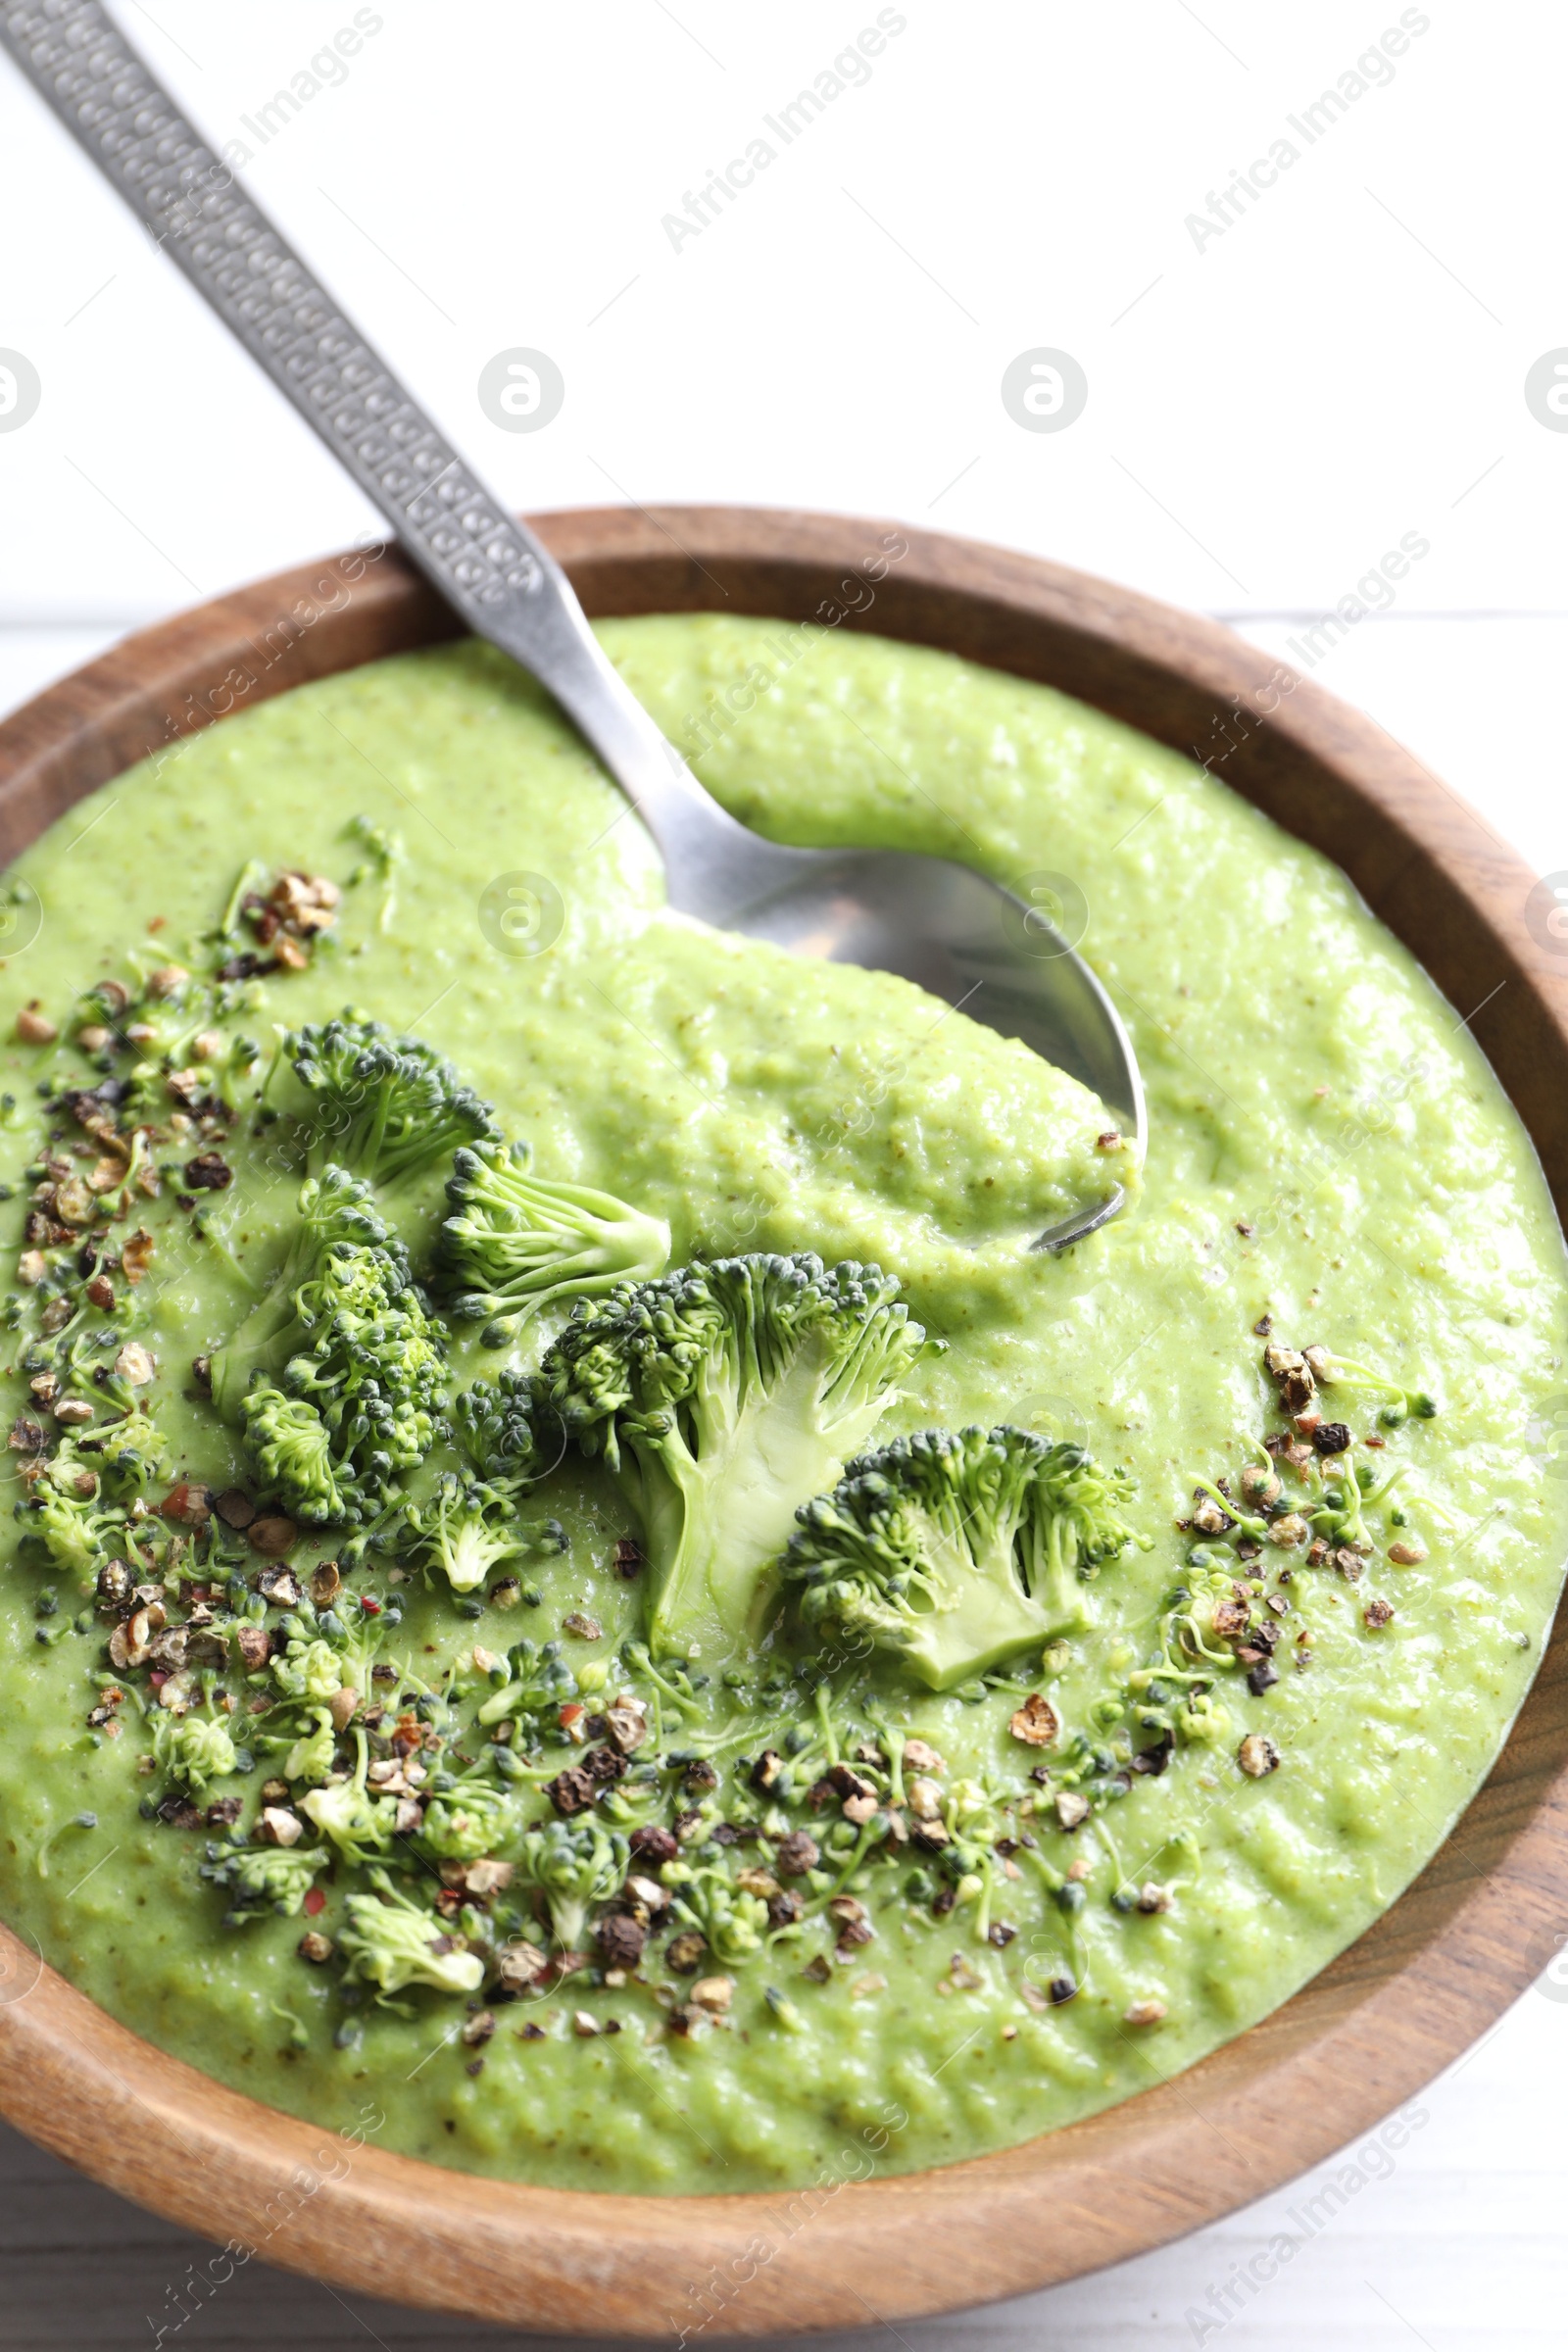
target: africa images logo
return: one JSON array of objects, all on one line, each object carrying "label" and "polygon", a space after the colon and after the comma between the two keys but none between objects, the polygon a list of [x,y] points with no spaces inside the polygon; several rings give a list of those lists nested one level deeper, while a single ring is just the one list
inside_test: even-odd
[{"label": "africa images logo", "polygon": [[24,354],[10,349],[0,349],[0,432],[16,430],[25,424],[36,411],[41,395],[41,384],[37,370]]},{"label": "africa images logo", "polygon": [[1568,348],[1559,347],[1543,354],[1527,372],[1524,388],[1526,405],[1537,421],[1548,429],[1559,432],[1568,431]]},{"label": "africa images logo", "polygon": [[1556,871],[1541,878],[1529,894],[1524,908],[1526,926],[1537,945],[1555,957],[1568,956],[1568,871]]}]

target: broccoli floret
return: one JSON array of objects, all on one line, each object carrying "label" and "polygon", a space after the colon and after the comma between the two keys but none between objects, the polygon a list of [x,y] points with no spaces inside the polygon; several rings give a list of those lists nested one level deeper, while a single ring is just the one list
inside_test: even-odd
[{"label": "broccoli floret", "polygon": [[291,1783],[302,1782],[312,1785],[324,1784],[333,1770],[336,1737],[330,1713],[326,1706],[314,1709],[312,1729],[293,1742],[282,1768],[282,1777]]},{"label": "broccoli floret", "polygon": [[294,1516],[315,1523],[364,1520],[393,1497],[395,1474],[420,1461],[434,1441],[444,1387],[444,1334],[412,1282],[404,1250],[371,1204],[368,1187],[331,1166],[301,1188],[299,1223],[283,1274],[273,1290],[213,1359],[213,1394],[220,1410],[241,1425],[259,1473]]},{"label": "broccoli floret", "polygon": [[796,1509],[834,1478],[897,1394],[899,1381],[921,1355],[936,1349],[897,1298],[898,1283],[875,1267],[847,1262],[828,1271],[814,1254],[742,1256],[694,1265],[647,1284],[619,1286],[602,1300],[583,1300],[542,1363],[537,1388],[581,1449],[610,1463],[640,1520],[651,1572],[650,1638],[655,1649],[691,1655],[756,1640],[773,1586],[769,1571],[785,1547]]},{"label": "broccoli floret", "polygon": [[396,1808],[392,1801],[373,1799],[367,1790],[368,1757],[364,1732],[356,1732],[358,1758],[355,1774],[311,1790],[301,1801],[301,1809],[346,1860],[365,1864],[390,1851],[395,1832]]},{"label": "broccoli floret", "polygon": [[838,1488],[804,1507],[783,1569],[799,1590],[802,1616],[815,1634],[850,1646],[868,1644],[890,1652],[930,1689],[947,1690],[1082,1620],[1076,1571],[1114,1555],[1137,1538],[1119,1514],[1133,1492],[1124,1474],[1101,1469],[1079,1448],[1005,1427],[919,1433],[853,1463]]},{"label": "broccoli floret", "polygon": [[255,1072],[261,1054],[260,1046],[249,1036],[238,1035],[224,1038],[217,1054],[201,1063],[205,1087],[234,1111],[238,1108],[242,1091]]},{"label": "broccoli floret", "polygon": [[95,1511],[88,1499],[63,1492],[49,1480],[41,1480],[35,1490],[30,1506],[21,1506],[29,1513],[27,1528],[42,1540],[54,1563],[89,1580],[97,1561],[106,1554],[111,1538],[123,1529],[121,1514]]},{"label": "broccoli floret", "polygon": [[517,1834],[517,1800],[498,1789],[479,1783],[435,1796],[426,1808],[417,1842],[421,1850],[440,1860],[468,1862],[494,1854],[501,1843],[511,1841]]},{"label": "broccoli floret", "polygon": [[348,1489],[357,1517],[365,1517],[393,1499],[395,1475],[420,1462],[436,1440],[446,1388],[445,1333],[408,1278],[406,1260],[378,1250],[365,1284],[339,1304],[309,1352],[290,1357],[279,1385],[283,1394],[316,1409],[328,1431],[338,1486]]},{"label": "broccoli floret", "polygon": [[526,1637],[510,1648],[502,1668],[505,1680],[479,1707],[477,1721],[486,1730],[504,1721],[535,1716],[558,1717],[560,1707],[579,1697],[579,1687],[557,1640],[545,1643],[543,1648]]},{"label": "broccoli floret", "polygon": [[86,1581],[93,1578],[97,1565],[117,1541],[123,1541],[124,1510],[102,1506],[102,1481],[98,1469],[84,1458],[74,1437],[66,1437],[34,1485],[29,1498],[16,1506],[15,1515],[26,1531],[43,1542],[53,1562]]},{"label": "broccoli floret", "polygon": [[461,1479],[448,1471],[442,1474],[432,1494],[424,1502],[409,1504],[406,1523],[418,1540],[413,1557],[426,1559],[444,1572],[453,1591],[464,1594],[480,1587],[493,1566],[527,1549],[527,1537],[514,1518],[512,1496],[502,1488]]},{"label": "broccoli floret", "polygon": [[554,1938],[564,1951],[581,1949],[590,1907],[609,1900],[617,1890],[628,1867],[628,1844],[620,1834],[607,1832],[599,1822],[571,1823],[552,1821],[529,1830],[520,1840],[515,1863],[517,1881],[541,1890],[547,1902]]},{"label": "broccoli floret", "polygon": [[337,1650],[323,1639],[311,1638],[301,1630],[286,1634],[284,1649],[271,1658],[271,1672],[285,1697],[317,1703],[329,1701],[344,1684],[343,1662]]},{"label": "broccoli floret", "polygon": [[266,1296],[210,1360],[214,1403],[228,1422],[238,1424],[242,1400],[257,1375],[275,1382],[294,1353],[309,1349],[321,1323],[330,1316],[342,1291],[367,1270],[362,1261],[368,1252],[399,1253],[389,1228],[373,1206],[369,1187],[336,1166],[303,1184],[284,1260],[270,1284]]},{"label": "broccoli floret", "polygon": [[1194,1691],[1185,1698],[1176,1713],[1175,1721],[1183,1736],[1190,1742],[1219,1745],[1231,1738],[1233,1727],[1229,1711],[1209,1692]]},{"label": "broccoli floret", "polygon": [[349,1961],[348,1978],[375,1985],[383,1997],[415,1984],[446,1992],[464,1994],[478,1991],[485,1971],[480,1956],[460,1947],[437,1915],[398,1894],[384,1870],[369,1873],[376,1893],[352,1893],[346,1898],[347,1922],[337,1935],[339,1947]]},{"label": "broccoli floret", "polygon": [[482,1379],[453,1398],[450,1411],[453,1438],[484,1483],[514,1495],[558,1467],[566,1445],[560,1417],[541,1396],[534,1376],[505,1368],[495,1380]]},{"label": "broccoli floret", "polygon": [[620,1281],[652,1279],[669,1262],[669,1225],[598,1190],[537,1181],[526,1174],[526,1148],[496,1143],[458,1150],[447,1191],[450,1207],[438,1248],[438,1278],[455,1315],[469,1320],[491,1319],[484,1336],[486,1345],[503,1346],[529,1317],[555,1302],[605,1294]]},{"label": "broccoli floret", "polygon": [[200,1866],[200,1877],[227,1891],[231,1899],[224,1923],[236,1927],[270,1910],[291,1917],[300,1915],[315,1879],[332,1858],[330,1847],[227,1846],[214,1843],[207,1847],[207,1860]]},{"label": "broccoli floret", "polygon": [[252,1390],[242,1401],[241,1413],[248,1453],[264,1486],[276,1492],[292,1515],[313,1524],[354,1521],[362,1515],[362,1497],[355,1480],[340,1475],[326,1425],[315,1407],[265,1383]]},{"label": "broccoli floret", "polygon": [[362,1699],[368,1693],[374,1661],[389,1621],[384,1615],[358,1618],[352,1625],[344,1623],[332,1609],[318,1613],[309,1601],[302,1601],[298,1611],[292,1611],[281,1620],[282,1648],[274,1651],[270,1668],[282,1695],[312,1709],[327,1704],[345,1688]]},{"label": "broccoli floret", "polygon": [[725,1967],[738,1965],[760,1949],[769,1924],[766,1901],[736,1886],[722,1867],[665,1865],[663,1875],[667,1884],[675,1880],[673,1909],[683,1926],[700,1931],[713,1958]]},{"label": "broccoli floret", "polygon": [[194,1714],[181,1716],[158,1711],[153,1722],[153,1753],[160,1768],[200,1799],[210,1782],[227,1777],[237,1769],[235,1744],[226,1727],[215,1718]]},{"label": "broccoli floret", "polygon": [[493,1111],[443,1056],[419,1040],[399,1036],[379,1022],[336,1018],[326,1024],[307,1026],[285,1039],[283,1052],[292,1062],[298,1096],[289,1103],[309,1129],[307,1167],[318,1175],[328,1164],[348,1169],[379,1190],[409,1185],[460,1147],[495,1135]]},{"label": "broccoli floret", "polygon": [[[163,1430],[147,1415],[126,1408],[119,1421],[98,1425],[83,1442],[82,1452],[101,1465],[106,1490],[119,1500],[147,1493],[155,1478],[165,1471],[170,1451]],[[100,1395],[110,1392],[117,1384],[111,1381],[98,1385]]]}]

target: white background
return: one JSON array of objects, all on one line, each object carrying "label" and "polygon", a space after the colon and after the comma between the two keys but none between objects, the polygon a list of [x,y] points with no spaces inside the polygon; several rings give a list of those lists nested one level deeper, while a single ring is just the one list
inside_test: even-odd
[{"label": "white background", "polygon": [[[717,499],[854,511],[1005,541],[1227,617],[1276,650],[1410,531],[1431,542],[1389,610],[1362,622],[1318,670],[1475,801],[1541,872],[1568,868],[1568,802],[1551,691],[1568,644],[1568,441],[1527,409],[1526,370],[1568,339],[1561,229],[1561,110],[1568,16],[1544,5],[1439,2],[1393,71],[1310,145],[1290,125],[1401,16],[1384,1],[1124,0],[1115,8],[913,0],[871,73],[786,148],[763,125],[877,18],[870,0],[804,0],[762,11],[719,0],[604,0],[580,10],[522,0],[382,0],[358,57],[264,144],[244,125],[355,17],[348,0],[115,2],[121,22],[211,137],[246,141],[246,179],[445,426],[515,507]],[[0,440],[0,709],[143,620],[350,539],[371,514],[10,70],[0,67],[0,347],[24,353],[42,379],[37,414]],[[1469,2352],[1563,2341],[1567,2005],[1537,1990],[1435,2092],[1392,2179],[1366,2186],[1266,2290],[1219,2327],[1207,2298],[1315,2182],[1122,2271],[966,2320],[884,2331],[905,2344],[1148,2348]],[[16,2146],[0,2228],[0,2345],[146,2343],[193,2247]],[[178,2332],[185,2343],[445,2344],[481,2338],[254,2271]],[[1022,431],[999,396],[1006,364],[1036,346],[1067,350],[1088,375],[1088,407],[1064,432]],[[504,432],[479,408],[480,368],[512,347],[544,349],[565,377],[562,413],[539,433]],[[728,211],[676,247],[662,220],[760,134],[780,152]],[[1282,136],[1300,156],[1239,220],[1199,244],[1187,220]]]}]

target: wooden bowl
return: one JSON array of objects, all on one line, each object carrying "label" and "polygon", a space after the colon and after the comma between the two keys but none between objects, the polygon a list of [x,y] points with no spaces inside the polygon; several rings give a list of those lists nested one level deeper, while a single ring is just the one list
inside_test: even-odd
[{"label": "wooden bowl", "polygon": [[[658,2338],[707,2323],[715,2336],[841,2328],[933,2314],[1033,2289],[1153,2247],[1256,2198],[1374,2126],[1482,2033],[1531,1979],[1568,1920],[1568,1642],[1559,1628],[1511,1738],[1484,1788],[1415,1885],[1344,1955],[1275,2014],[1169,2083],[1022,2147],[926,2174],[827,2185],[811,2193],[648,2199],[511,2186],[362,2148],[235,2094],[138,2039],[0,1930],[0,2111],[34,2139],[114,2189],[214,2240],[238,2239],[269,2261],[378,2296],[546,2331]],[[592,615],[711,609],[825,621],[930,644],[1062,689],[1209,764],[1277,821],[1334,858],[1471,1024],[1533,1137],[1561,1213],[1568,1191],[1568,964],[1534,940],[1524,912],[1534,878],[1451,794],[1370,721],[1216,626],[1051,564],[969,543],[909,532],[876,579],[884,526],[841,518],[723,509],[557,514],[538,523]],[[132,637],[0,726],[0,857],[11,858],[81,795],[184,732],[304,681],[457,633],[449,613],[393,552],[287,572]]]}]

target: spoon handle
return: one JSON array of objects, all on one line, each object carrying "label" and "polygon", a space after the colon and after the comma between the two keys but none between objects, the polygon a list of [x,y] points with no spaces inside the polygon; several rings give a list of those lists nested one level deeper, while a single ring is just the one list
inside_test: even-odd
[{"label": "spoon handle", "polygon": [[643,815],[664,855],[672,883],[700,840],[730,824],[627,688],[596,640],[564,572],[539,539],[489,491],[192,124],[95,0],[0,0],[0,41],[143,223],[391,523],[405,551],[474,632],[517,660],[556,696]]}]

